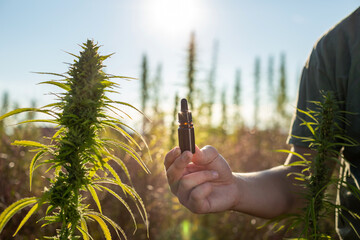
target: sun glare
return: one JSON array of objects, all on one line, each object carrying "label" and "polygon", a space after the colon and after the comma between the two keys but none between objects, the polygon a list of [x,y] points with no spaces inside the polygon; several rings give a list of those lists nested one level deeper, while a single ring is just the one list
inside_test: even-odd
[{"label": "sun glare", "polygon": [[179,1],[173,0],[154,0],[150,1],[146,1],[144,8],[147,27],[149,28],[149,30],[157,34],[165,35],[174,37],[194,31],[201,23],[204,14],[202,6],[201,1],[197,0],[183,0]]}]

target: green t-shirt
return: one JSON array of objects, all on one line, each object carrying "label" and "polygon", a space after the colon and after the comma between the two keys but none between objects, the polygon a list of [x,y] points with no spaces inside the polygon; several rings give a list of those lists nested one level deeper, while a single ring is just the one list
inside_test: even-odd
[{"label": "green t-shirt", "polygon": [[[316,43],[308,60],[303,70],[299,90],[297,108],[303,110],[314,109],[314,105],[308,101],[320,101],[322,97],[319,90],[332,91],[336,96],[337,100],[343,102],[340,106],[341,110],[357,114],[345,114],[346,119],[350,121],[350,125],[343,124],[346,134],[356,140],[360,143],[360,8],[359,8],[331,29]],[[360,147],[344,147],[344,156],[352,165],[346,164],[344,176],[348,182],[354,184],[359,190],[360,172]],[[303,142],[302,140],[293,136],[311,137],[312,135],[306,126],[299,126],[302,122],[298,117],[307,118],[297,110],[288,139],[289,144],[308,147],[308,143]],[[339,191],[337,200],[341,205],[359,214],[360,216],[360,202],[349,192],[343,188]],[[345,220],[337,213],[336,225],[338,234],[345,240],[353,240],[358,238],[346,220]],[[342,213],[350,220],[360,235],[360,221],[352,217],[344,211]]]}]

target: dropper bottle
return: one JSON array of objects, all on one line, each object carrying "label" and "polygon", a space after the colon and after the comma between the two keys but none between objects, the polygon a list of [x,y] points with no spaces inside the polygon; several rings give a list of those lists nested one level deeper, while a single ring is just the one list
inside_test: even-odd
[{"label": "dropper bottle", "polygon": [[188,108],[188,104],[187,100],[184,98],[182,99],[181,100],[181,110],[178,114],[178,119],[179,123],[178,134],[179,144],[181,151],[181,152],[188,151],[195,153],[195,142],[194,129],[192,119],[192,115]]}]

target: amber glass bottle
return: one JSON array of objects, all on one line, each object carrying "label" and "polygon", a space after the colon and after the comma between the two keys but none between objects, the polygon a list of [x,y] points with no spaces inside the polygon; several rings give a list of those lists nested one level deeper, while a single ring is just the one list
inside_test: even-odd
[{"label": "amber glass bottle", "polygon": [[181,110],[178,114],[179,127],[178,130],[179,145],[181,150],[181,152],[188,151],[195,153],[195,140],[194,129],[192,119],[192,115],[188,108],[188,104],[186,99],[184,97],[181,101]]}]

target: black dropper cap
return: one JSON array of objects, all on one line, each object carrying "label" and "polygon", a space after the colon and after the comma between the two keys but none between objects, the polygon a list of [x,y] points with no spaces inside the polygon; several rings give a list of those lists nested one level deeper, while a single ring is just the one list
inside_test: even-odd
[{"label": "black dropper cap", "polygon": [[180,124],[183,123],[187,122],[188,123],[192,122],[192,115],[188,108],[188,103],[186,99],[184,98],[182,99],[181,100],[181,110],[178,114],[179,122]]},{"label": "black dropper cap", "polygon": [[181,101],[181,112],[187,112],[188,110],[188,104],[186,99],[184,97]]}]

